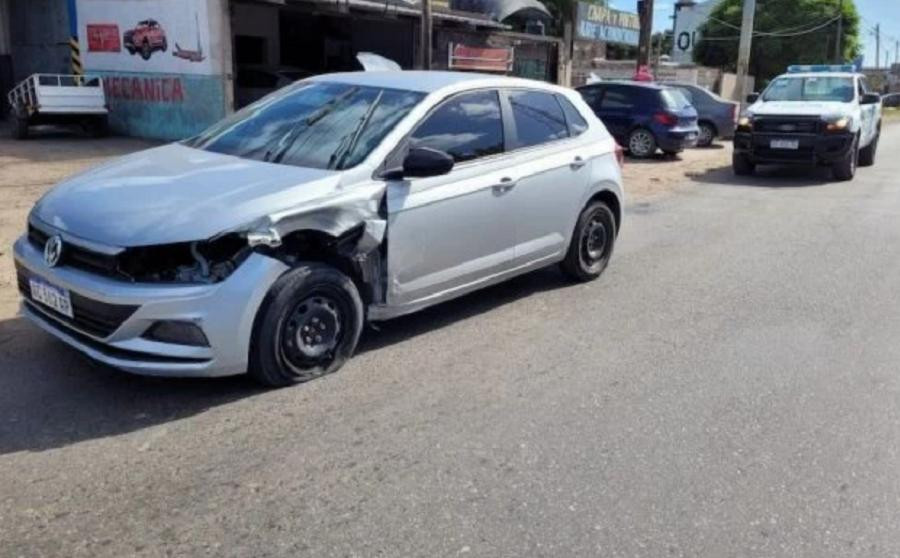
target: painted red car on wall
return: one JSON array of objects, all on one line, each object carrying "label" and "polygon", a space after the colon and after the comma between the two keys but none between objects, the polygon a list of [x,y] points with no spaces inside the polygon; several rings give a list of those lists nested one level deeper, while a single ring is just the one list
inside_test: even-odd
[{"label": "painted red car on wall", "polygon": [[164,30],[156,20],[148,19],[139,22],[135,28],[125,31],[123,38],[124,45],[130,54],[139,53],[144,60],[148,60],[156,50],[164,52],[168,49],[167,39]]}]

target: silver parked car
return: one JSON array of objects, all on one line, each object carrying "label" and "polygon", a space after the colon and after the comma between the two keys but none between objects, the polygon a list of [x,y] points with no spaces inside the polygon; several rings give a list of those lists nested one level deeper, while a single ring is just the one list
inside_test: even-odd
[{"label": "silver parked car", "polygon": [[665,85],[679,89],[696,109],[699,117],[698,124],[699,128],[698,147],[709,147],[717,139],[733,139],[741,104],[723,98],[703,87],[689,83],[672,82]]},{"label": "silver parked car", "polygon": [[622,217],[620,154],[612,138],[575,91],[528,80],[442,72],[371,72],[324,75],[301,81],[263,99],[186,141],[132,154],[62,182],[40,200],[29,215],[28,232],[15,243],[14,252],[24,315],[48,332],[99,361],[138,374],[211,377],[247,372],[274,387],[303,381],[338,369],[353,353],[365,323],[403,315],[556,262],[576,281],[597,278],[608,264]]}]

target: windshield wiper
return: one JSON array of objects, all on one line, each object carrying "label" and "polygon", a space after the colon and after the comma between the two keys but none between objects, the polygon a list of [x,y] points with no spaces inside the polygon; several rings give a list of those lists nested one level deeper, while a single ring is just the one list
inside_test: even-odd
[{"label": "windshield wiper", "polygon": [[358,91],[359,87],[355,86],[342,93],[331,100],[292,128],[280,138],[273,149],[267,150],[263,160],[267,162],[280,163],[290,147],[299,135],[299,134],[331,113],[344,101],[350,97]]},{"label": "windshield wiper", "polygon": [[[329,159],[328,169],[338,169],[342,167],[347,156],[353,152],[360,137],[367,126],[384,93],[382,89],[373,101],[352,132],[344,137],[338,147]],[[349,142],[344,141],[349,138]]]}]

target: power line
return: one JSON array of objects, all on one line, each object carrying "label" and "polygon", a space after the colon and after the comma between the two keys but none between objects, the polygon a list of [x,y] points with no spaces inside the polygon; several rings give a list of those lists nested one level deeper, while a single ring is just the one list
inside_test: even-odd
[{"label": "power line", "polygon": [[[754,32],[754,36],[776,36],[785,33],[802,30],[811,26],[817,29],[820,24],[826,25],[840,18],[840,16],[836,16],[812,24],[808,22],[803,24],[775,31],[768,32],[758,31]],[[707,18],[726,26],[739,31],[741,27],[720,19],[710,16]],[[802,32],[809,32],[808,28]]]},{"label": "power line", "polygon": [[[813,28],[798,32],[791,33],[779,32],[756,32],[752,35],[755,37],[770,38],[785,38],[803,35],[818,31],[828,26],[833,22],[838,20],[840,16],[831,19]],[[709,40],[713,41],[718,40],[732,40],[739,39],[739,36],[727,37],[708,37],[704,36],[699,40]]]}]

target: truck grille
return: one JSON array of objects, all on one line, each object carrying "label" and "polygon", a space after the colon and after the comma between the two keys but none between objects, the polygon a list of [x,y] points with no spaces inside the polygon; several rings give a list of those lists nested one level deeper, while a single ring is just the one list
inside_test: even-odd
[{"label": "truck grille", "polygon": [[816,134],[820,132],[821,120],[817,117],[810,117],[789,116],[785,117],[758,117],[754,119],[753,126],[755,132],[792,135],[801,134]]},{"label": "truck grille", "polygon": [[[70,318],[38,303],[32,303],[43,312],[52,316],[60,321],[70,325],[77,330],[102,338],[108,337],[127,319],[140,307],[136,305],[122,305],[105,303],[91,299],[70,291],[70,297],[74,318]],[[19,291],[27,300],[31,302],[30,272],[17,263],[16,268],[17,280]]]},{"label": "truck grille", "polygon": [[[118,272],[118,262],[117,257],[88,250],[70,243],[66,243],[62,256],[58,265],[66,265],[86,271],[112,277],[123,277]],[[29,223],[28,228],[28,240],[37,249],[42,251],[50,235]]]}]

